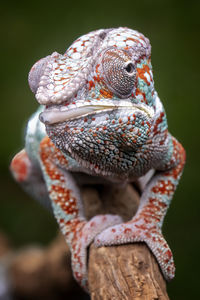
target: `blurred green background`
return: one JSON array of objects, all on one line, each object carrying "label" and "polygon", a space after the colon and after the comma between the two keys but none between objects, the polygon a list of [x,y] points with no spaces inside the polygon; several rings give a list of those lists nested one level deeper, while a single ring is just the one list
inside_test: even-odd
[{"label": "blurred green background", "polygon": [[175,279],[168,285],[169,299],[198,299],[200,238],[200,203],[198,186],[199,182],[199,114],[200,108],[199,101],[200,38],[200,1],[125,1],[91,1],[87,0],[81,2],[53,1],[14,2],[8,1],[1,4],[1,16],[0,20],[1,40],[1,116],[1,141],[0,164],[1,172],[0,229],[8,235],[15,247],[20,247],[31,243],[46,244],[56,235],[57,226],[53,217],[25,194],[9,175],[8,166],[13,155],[23,147],[23,132],[26,122],[31,114],[36,110],[37,104],[28,86],[27,77],[29,71],[34,62],[56,50],[61,53],[79,36],[95,29],[112,27],[125,26],[139,30],[150,39],[152,47],[152,61],[154,72],[155,86],[167,112],[170,132],[182,142],[187,152],[187,162],[183,176],[165,221],[164,233],[173,251],[177,269]]}]

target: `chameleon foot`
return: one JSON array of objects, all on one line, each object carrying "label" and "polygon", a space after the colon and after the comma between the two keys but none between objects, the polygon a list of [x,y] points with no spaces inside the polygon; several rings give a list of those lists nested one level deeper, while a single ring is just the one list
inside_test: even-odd
[{"label": "chameleon foot", "polygon": [[114,226],[107,229],[102,232],[96,236],[94,244],[98,247],[103,246],[117,245],[135,242],[145,242],[148,246],[156,258],[159,264],[163,274],[166,280],[172,280],[175,274],[175,268],[172,253],[160,230],[156,225],[152,224],[147,224],[141,219],[136,221],[138,222],[131,221],[127,223]]},{"label": "chameleon foot", "polygon": [[72,242],[71,248],[72,254],[72,268],[74,276],[81,286],[86,290],[88,289],[87,274],[87,249],[88,247],[94,239],[96,235],[97,235],[102,231],[109,227],[122,222],[121,216],[113,215],[100,215],[93,217],[90,221],[86,222],[82,222],[82,224],[79,229],[76,229],[76,232]]}]

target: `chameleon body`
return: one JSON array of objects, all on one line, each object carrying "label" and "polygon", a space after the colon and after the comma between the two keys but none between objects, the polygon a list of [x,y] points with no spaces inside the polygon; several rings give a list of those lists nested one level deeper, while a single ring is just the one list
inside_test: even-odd
[{"label": "chameleon body", "polygon": [[[21,183],[27,191],[41,201],[51,203],[52,209],[72,254],[72,265],[74,276],[81,285],[87,289],[87,248],[93,241],[96,246],[125,244],[140,241],[146,242],[156,258],[166,279],[173,279],[175,270],[172,253],[161,232],[162,223],[181,175],[185,160],[185,152],[182,146],[168,131],[167,121],[165,111],[154,87],[151,60],[151,47],[148,39],[138,32],[127,28],[117,28],[94,31],[79,38],[68,48],[64,55],[54,53],[38,61],[32,68],[29,74],[29,84],[37,100],[41,106],[28,123],[25,149],[16,155],[11,164],[11,169],[17,181]],[[78,180],[80,173],[85,174],[85,182],[90,183],[91,179],[108,183],[124,184],[136,181],[140,182],[142,187],[140,204],[136,215],[125,224],[119,216],[111,215],[98,215],[87,221],[84,215]]]}]

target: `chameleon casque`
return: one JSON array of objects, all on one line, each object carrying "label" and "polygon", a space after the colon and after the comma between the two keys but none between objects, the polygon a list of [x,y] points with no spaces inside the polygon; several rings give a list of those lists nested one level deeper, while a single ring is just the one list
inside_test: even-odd
[{"label": "chameleon casque", "polygon": [[[97,30],[82,36],[75,41],[63,55],[56,52],[36,62],[29,73],[29,85],[37,100],[41,106],[28,122],[25,149],[18,153],[13,159],[11,165],[12,172],[17,181],[30,193],[42,202],[49,201],[64,237],[71,250],[72,256],[72,265],[74,276],[83,287],[87,289],[87,248],[93,241],[96,246],[125,244],[140,241],[146,242],[156,258],[167,281],[174,277],[175,270],[172,253],[161,232],[162,223],[179,180],[184,166],[185,158],[185,152],[182,146],[168,131],[166,116],[163,106],[154,87],[151,60],[151,47],[148,39],[138,32],[127,28],[113,28]],[[79,186],[79,173],[87,184],[92,181],[121,184],[138,181],[142,186],[140,205],[136,214],[130,221],[123,223],[121,217],[114,215],[98,215],[87,221],[84,216]]]}]

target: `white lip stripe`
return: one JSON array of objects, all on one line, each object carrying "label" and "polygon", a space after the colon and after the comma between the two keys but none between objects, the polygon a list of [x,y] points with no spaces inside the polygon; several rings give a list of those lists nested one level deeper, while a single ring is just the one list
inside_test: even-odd
[{"label": "white lip stripe", "polygon": [[133,105],[123,105],[125,106],[119,105],[84,105],[80,107],[76,107],[71,109],[62,110],[62,106],[60,109],[53,108],[51,109],[47,109],[42,113],[40,115],[40,121],[46,124],[52,124],[67,121],[71,119],[72,119],[90,114],[95,112],[99,112],[112,110],[117,109],[123,109],[130,110],[134,112],[139,111],[144,113],[150,118],[152,118],[152,110],[145,108],[147,107],[135,105],[131,104]]}]

